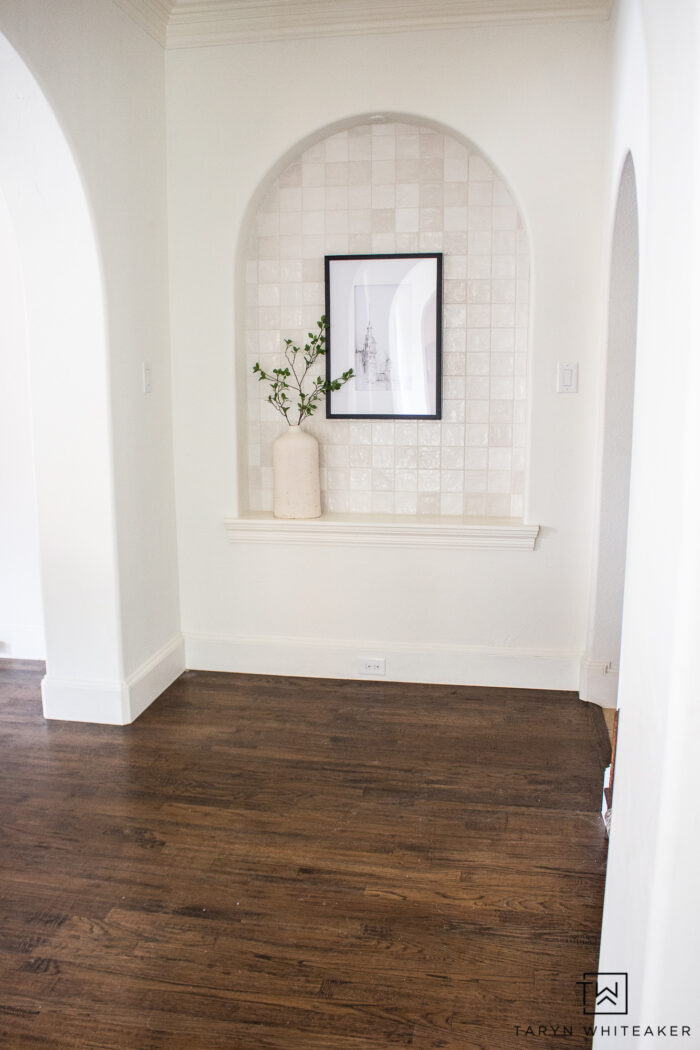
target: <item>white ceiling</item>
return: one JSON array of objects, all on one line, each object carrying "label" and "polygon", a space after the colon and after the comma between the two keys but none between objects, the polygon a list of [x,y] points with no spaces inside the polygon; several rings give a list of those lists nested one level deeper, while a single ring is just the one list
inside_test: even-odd
[{"label": "white ceiling", "polygon": [[113,0],[165,47],[176,48],[257,41],[409,30],[447,29],[473,25],[508,23],[536,23],[567,20],[606,20],[615,0]]}]

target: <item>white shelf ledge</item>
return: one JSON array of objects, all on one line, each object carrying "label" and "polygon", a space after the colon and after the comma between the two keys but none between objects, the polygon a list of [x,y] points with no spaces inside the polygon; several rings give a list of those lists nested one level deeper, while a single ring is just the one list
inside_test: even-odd
[{"label": "white shelf ledge", "polygon": [[228,517],[224,519],[229,541],[237,543],[386,547],[399,546],[428,549],[491,549],[534,550],[540,527],[512,519],[473,519],[438,517],[389,516],[324,514],[320,518],[299,520],[275,519],[271,513],[257,512],[238,517]]}]

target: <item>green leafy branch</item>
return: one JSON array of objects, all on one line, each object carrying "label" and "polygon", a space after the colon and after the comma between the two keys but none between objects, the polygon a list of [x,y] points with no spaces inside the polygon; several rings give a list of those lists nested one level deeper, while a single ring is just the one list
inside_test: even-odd
[{"label": "green leafy branch", "polygon": [[[257,361],[252,370],[259,380],[268,382],[271,390],[266,400],[281,414],[290,425],[298,425],[315,412],[319,402],[329,391],[337,391],[354,376],[353,368],[343,372],[340,377],[330,380],[318,376],[308,381],[311,385],[307,393],[304,387],[308,374],[318,359],[326,354],[326,317],[322,316],[317,324],[318,332],[308,332],[309,342],[305,343],[303,348],[294,344],[291,339],[285,339],[284,358],[287,363],[266,373]],[[289,412],[298,412],[298,419],[290,419]]]}]

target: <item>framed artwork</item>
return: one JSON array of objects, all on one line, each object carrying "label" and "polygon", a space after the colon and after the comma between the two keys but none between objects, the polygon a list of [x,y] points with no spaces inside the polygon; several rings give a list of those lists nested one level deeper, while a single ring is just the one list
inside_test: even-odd
[{"label": "framed artwork", "polygon": [[340,389],[327,394],[327,418],[441,419],[441,343],[442,255],[438,253],[356,256],[325,256],[326,317],[328,326],[326,363],[328,380],[352,367],[355,376]]}]

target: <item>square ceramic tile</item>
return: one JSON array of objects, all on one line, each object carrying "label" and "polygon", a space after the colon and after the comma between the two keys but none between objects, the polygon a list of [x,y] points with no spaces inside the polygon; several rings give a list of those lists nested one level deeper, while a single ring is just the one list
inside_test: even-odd
[{"label": "square ceramic tile", "polygon": [[466,350],[467,332],[466,327],[459,327],[457,328],[443,329],[443,338],[442,345],[444,353],[462,353]]},{"label": "square ceramic tile", "polygon": [[467,323],[467,309],[465,305],[448,303],[443,305],[443,324],[445,328],[457,328],[464,329]]},{"label": "square ceramic tile", "polygon": [[372,466],[376,468],[390,468],[394,466],[395,449],[393,445],[372,445]]},{"label": "square ceramic tile", "polygon": [[511,206],[495,206],[493,209],[493,219],[492,224],[494,230],[514,230],[517,226],[517,213],[515,208]]},{"label": "square ceramic tile", "polygon": [[420,143],[418,134],[411,134],[407,135],[399,135],[396,140],[396,157],[400,159],[407,159],[418,158],[420,155]]},{"label": "square ceramic tile", "polygon": [[372,469],[372,491],[388,491],[393,489],[394,485],[394,474],[393,470],[387,469]]},{"label": "square ceramic tile", "polygon": [[503,518],[508,516],[510,509],[510,503],[511,497],[506,494],[500,494],[488,493],[486,499],[486,512],[489,517]]},{"label": "square ceramic tile", "polygon": [[350,489],[354,491],[361,490],[370,490],[372,486],[372,473],[371,469],[355,469],[351,468],[349,477],[350,483]]},{"label": "square ceramic tile", "polygon": [[440,446],[431,445],[427,446],[418,446],[418,466],[422,469],[439,469],[441,456],[440,457],[441,450]]},{"label": "square ceramic tile", "polygon": [[467,256],[458,256],[449,254],[445,256],[443,260],[443,275],[445,279],[465,279],[467,276]]},{"label": "square ceramic tile", "polygon": [[395,209],[397,205],[396,200],[396,188],[393,183],[389,185],[372,185],[371,202],[372,209]]},{"label": "square ceramic tile", "polygon": [[397,208],[418,208],[420,203],[420,185],[417,183],[398,183],[395,188],[395,204]]},{"label": "square ceramic tile", "polygon": [[467,282],[463,280],[445,279],[443,283],[443,303],[464,303],[467,298]]},{"label": "square ceramic tile", "polygon": [[441,491],[444,493],[462,493],[464,485],[464,472],[460,469],[451,469],[449,470],[442,470],[441,475]]},{"label": "square ceramic tile", "polygon": [[464,477],[464,490],[469,494],[486,492],[487,488],[487,484],[488,472],[484,470],[466,470]]},{"label": "square ceramic tile", "polygon": [[422,157],[419,161],[419,181],[423,183],[431,183],[444,181],[444,162],[442,158],[438,157]]},{"label": "square ceramic tile", "polygon": [[461,424],[444,423],[442,427],[441,442],[442,446],[464,445],[465,425]]},{"label": "square ceramic tile", "polygon": [[333,136],[325,140],[324,159],[328,162],[347,161],[349,149],[347,133],[344,132]]},{"label": "square ceramic tile", "polygon": [[359,185],[351,185],[347,188],[348,208],[352,210],[370,209],[372,202],[372,187],[368,184],[361,184]]},{"label": "square ceramic tile", "polygon": [[416,421],[397,421],[394,425],[394,439],[397,445],[416,445],[418,438],[418,425]]},{"label": "square ceramic tile", "polygon": [[468,183],[468,204],[473,206],[484,207],[491,207],[493,202],[493,183],[486,181],[473,181]]},{"label": "square ceramic tile", "polygon": [[443,376],[443,398],[448,401],[459,399],[463,401],[466,395],[466,381],[464,376],[458,376],[453,375],[449,376]]},{"label": "square ceramic tile", "polygon": [[[419,206],[422,208],[442,208],[444,203],[444,192],[443,183],[422,183],[419,187]],[[463,228],[464,225],[454,228]]]},{"label": "square ceramic tile", "polygon": [[[501,376],[512,377],[514,372],[514,354],[505,352],[492,352],[490,356],[490,373],[492,377],[497,377]],[[492,388],[492,396],[501,396],[494,393],[494,388]]]},{"label": "square ceramic tile", "polygon": [[394,498],[394,513],[401,514],[415,515],[417,512],[417,493],[414,491],[396,491]]},{"label": "square ceramic tile", "polygon": [[513,422],[514,404],[511,399],[497,400],[492,397],[489,403],[489,422],[497,424],[509,424]]},{"label": "square ceramic tile", "polygon": [[397,469],[395,472],[395,487],[397,492],[413,492],[417,491],[418,481],[418,471],[415,469]]},{"label": "square ceramic tile", "polygon": [[302,164],[302,186],[323,186],[325,181],[325,167],[327,166],[322,163],[305,163]]},{"label": "square ceramic tile", "polygon": [[371,236],[371,252],[377,254],[392,254],[396,252],[396,235],[392,233],[373,233]]},{"label": "square ceramic tile", "polygon": [[441,445],[441,424],[438,422],[431,422],[427,421],[418,423],[418,443],[423,446],[430,445]]},{"label": "square ceramic tile", "polygon": [[373,136],[371,145],[372,157],[373,160],[394,160],[396,155],[396,141],[394,136],[390,135],[385,135],[381,136]]},{"label": "square ceramic tile", "polygon": [[372,423],[364,421],[349,421],[349,442],[354,445],[363,444],[371,445],[372,439]]},{"label": "square ceramic tile", "polygon": [[404,446],[397,446],[395,450],[395,467],[398,469],[410,469],[418,467],[418,450],[416,445],[406,445]]},{"label": "square ceramic tile", "polygon": [[442,250],[447,254],[463,256],[467,256],[468,239],[468,235],[466,231],[446,231],[442,235]]},{"label": "square ceramic tile", "polygon": [[368,491],[363,491],[353,492],[351,491],[349,495],[349,503],[348,508],[351,513],[370,513],[372,509],[372,494]]},{"label": "square ceramic tile", "polygon": [[488,448],[489,442],[489,425],[484,423],[474,424],[467,423],[465,426],[466,440],[467,446],[474,446]]},{"label": "square ceramic tile", "polygon": [[446,157],[444,161],[444,178],[446,182],[462,182],[466,181],[468,174],[468,159],[465,157]]},{"label": "square ceramic tile", "polygon": [[419,210],[416,208],[398,208],[396,211],[396,232],[418,232],[419,228]]},{"label": "square ceramic tile", "polygon": [[413,253],[418,252],[420,245],[419,237],[418,233],[414,232],[402,233],[404,232],[397,232],[396,237],[396,251],[403,253]]},{"label": "square ceramic tile", "polygon": [[388,515],[395,513],[395,496],[393,492],[379,492],[375,491],[371,493],[371,512],[375,514]]},{"label": "square ceramic tile", "polygon": [[418,493],[418,513],[422,515],[436,515],[440,514],[441,497],[439,493],[433,492]]},{"label": "square ceramic tile", "polygon": [[513,350],[515,346],[515,330],[511,328],[502,328],[498,329],[493,329],[491,333],[491,348],[492,352],[497,352]]},{"label": "square ceramic tile", "polygon": [[466,419],[466,408],[468,403],[462,398],[458,399],[443,399],[442,406],[442,418],[445,423],[464,423]]},{"label": "square ceramic tile", "polygon": [[[371,445],[350,445],[348,448],[348,463],[351,468],[366,468],[371,466]],[[352,472],[351,474],[351,486],[352,484]]]},{"label": "square ceramic tile", "polygon": [[447,351],[443,353],[442,361],[443,365],[443,376],[460,376],[465,374],[466,368],[466,354],[463,352]]},{"label": "square ceramic tile", "polygon": [[487,492],[492,493],[509,494],[511,483],[511,471],[496,471],[488,470]]},{"label": "square ceramic tile", "polygon": [[443,470],[463,470],[465,461],[465,450],[463,445],[456,445],[454,446],[444,446],[441,451],[441,463]]}]

